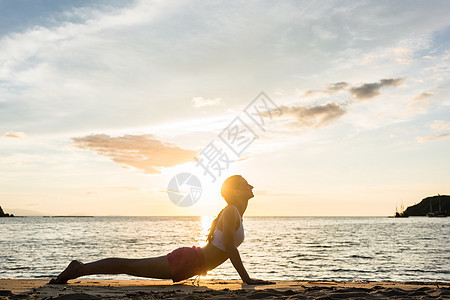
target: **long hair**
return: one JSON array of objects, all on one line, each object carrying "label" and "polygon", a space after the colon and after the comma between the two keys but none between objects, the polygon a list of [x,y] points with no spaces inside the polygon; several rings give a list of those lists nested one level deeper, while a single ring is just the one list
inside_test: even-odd
[{"label": "long hair", "polygon": [[[233,199],[231,193],[234,190],[241,184],[243,177],[240,175],[234,175],[227,178],[222,185],[221,192],[221,194],[224,199],[227,203],[228,204],[233,204]],[[213,238],[217,224],[218,221],[223,212],[224,209],[222,209],[214,220],[213,220],[206,239],[206,242],[210,243],[213,239]]]}]

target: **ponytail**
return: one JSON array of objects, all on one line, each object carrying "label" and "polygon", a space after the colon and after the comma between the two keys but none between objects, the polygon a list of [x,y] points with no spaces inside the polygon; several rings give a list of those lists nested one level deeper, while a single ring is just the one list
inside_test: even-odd
[{"label": "ponytail", "polygon": [[222,209],[218,215],[212,222],[212,224],[209,230],[206,240],[207,243],[212,242],[216,227],[217,227],[217,223],[224,209]]}]

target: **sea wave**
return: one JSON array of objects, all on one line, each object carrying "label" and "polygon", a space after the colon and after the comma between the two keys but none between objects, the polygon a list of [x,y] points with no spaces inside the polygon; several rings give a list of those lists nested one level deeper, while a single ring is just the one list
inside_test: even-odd
[{"label": "sea wave", "polygon": [[[450,225],[450,218],[409,218],[407,222],[385,218],[374,218],[298,217],[288,218],[266,217],[245,217],[246,240],[239,248],[245,267],[251,276],[276,280],[349,280],[392,281],[433,281],[450,282],[450,274],[448,256],[450,245],[447,241]],[[210,224],[200,217],[70,217],[58,218],[26,217],[0,220],[0,264],[2,268],[2,278],[39,278],[54,277],[65,268],[70,260],[75,259],[87,262],[109,257],[141,258],[164,255],[181,246],[191,246],[203,241]],[[239,279],[239,275],[228,260],[217,268],[208,272],[205,278]],[[125,275],[99,275],[94,278],[107,278],[128,279],[133,277]]]}]

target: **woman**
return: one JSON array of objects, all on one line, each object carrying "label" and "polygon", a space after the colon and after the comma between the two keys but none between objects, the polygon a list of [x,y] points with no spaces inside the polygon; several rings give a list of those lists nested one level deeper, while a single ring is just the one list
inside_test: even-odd
[{"label": "woman", "polygon": [[178,248],[167,255],[151,258],[139,259],[109,258],[85,264],[75,260],[55,279],[51,279],[50,283],[67,283],[68,280],[77,278],[81,276],[99,274],[124,274],[161,279],[171,279],[175,282],[181,281],[196,275],[205,275],[207,271],[219,266],[229,258],[244,283],[251,284],[270,284],[274,282],[250,278],[243,264],[237,247],[244,241],[244,231],[242,221],[242,217],[248,205],[248,200],[254,196],[252,191],[253,187],[241,175],[235,175],[226,179],[222,185],[221,194],[228,204],[212,223],[207,239],[207,245],[201,248],[195,246]]}]

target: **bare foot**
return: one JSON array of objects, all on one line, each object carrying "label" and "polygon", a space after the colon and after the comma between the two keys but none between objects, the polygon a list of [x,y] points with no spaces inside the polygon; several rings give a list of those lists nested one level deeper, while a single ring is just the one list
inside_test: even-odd
[{"label": "bare foot", "polygon": [[55,278],[51,279],[49,283],[52,284],[63,284],[67,283],[68,280],[73,279],[79,277],[77,270],[83,265],[80,261],[74,260],[70,262],[70,263],[63,272],[61,272],[55,280]]}]

